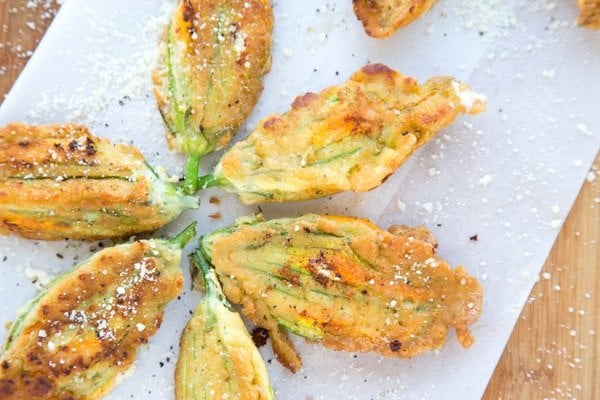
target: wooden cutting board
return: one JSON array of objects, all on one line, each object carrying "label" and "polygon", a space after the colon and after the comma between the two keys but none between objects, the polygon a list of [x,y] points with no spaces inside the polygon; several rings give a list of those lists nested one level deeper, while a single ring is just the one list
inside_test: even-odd
[{"label": "wooden cutting board", "polygon": [[[484,399],[600,399],[600,364],[595,359],[600,347],[600,176],[595,181],[585,183],[543,269],[540,282],[535,286],[524,310],[484,395]],[[25,0],[0,0],[0,95],[7,93],[50,23],[58,6],[54,0],[48,0],[29,2]],[[595,163],[595,168],[600,173],[600,156]]]}]

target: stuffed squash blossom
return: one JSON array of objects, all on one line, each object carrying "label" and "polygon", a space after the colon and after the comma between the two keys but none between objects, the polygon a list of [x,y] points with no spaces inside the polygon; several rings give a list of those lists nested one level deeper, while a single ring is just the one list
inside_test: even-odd
[{"label": "stuffed squash blossom", "polygon": [[356,351],[375,351],[387,356],[408,358],[444,345],[449,328],[455,328],[459,343],[468,348],[473,340],[468,326],[477,320],[482,309],[482,286],[462,267],[452,268],[436,254],[437,242],[426,229],[394,226],[385,232],[364,219],[309,214],[299,217],[264,221],[255,218],[245,219],[203,237],[200,250],[214,266],[228,300],[241,305],[246,316],[256,324],[268,330],[275,352],[284,365],[296,372],[302,363],[285,332],[291,332],[335,350]]},{"label": "stuffed squash blossom", "polygon": [[263,360],[238,313],[232,310],[230,305],[224,296],[213,267],[207,262],[200,250],[193,255],[193,265],[201,273],[204,286],[204,295],[182,333],[179,355],[175,373],[175,398],[179,400],[210,399],[253,400],[270,400],[274,398],[266,368]]},{"label": "stuffed squash blossom", "polygon": [[273,14],[269,0],[182,0],[178,4],[166,29],[161,46],[161,55],[158,68],[154,74],[155,94],[160,111],[169,129],[168,138],[172,147],[188,156],[188,166],[186,176],[186,186],[189,193],[195,192],[199,158],[203,155],[226,146],[253,109],[263,88],[261,78],[270,68],[271,59],[270,50],[273,25]]},{"label": "stuffed squash blossom", "polygon": [[70,271],[58,277],[34,299],[21,309],[12,325],[0,359],[0,397],[4,400],[34,399],[39,400],[97,400],[113,387],[134,363],[138,347],[144,344],[160,327],[165,306],[180,294],[183,286],[183,277],[180,266],[182,247],[196,235],[192,225],[172,240],[143,240],[104,249]]},{"label": "stuffed squash blossom", "polygon": [[0,234],[13,233],[29,239],[58,240],[66,238],[92,240],[123,237],[160,228],[176,218],[183,210],[198,207],[198,202],[195,197],[184,195],[182,190],[149,166],[140,152],[135,147],[121,144],[115,145],[105,139],[94,136],[85,126],[68,124],[39,126],[20,124],[10,124],[0,129]]},{"label": "stuffed squash blossom", "polygon": [[432,78],[421,86],[413,79],[379,64],[364,66],[345,83],[325,89],[318,94],[308,93],[296,99],[287,113],[267,117],[244,139],[237,143],[223,155],[212,174],[201,178],[200,187],[219,186],[237,195],[245,204],[304,200],[326,196],[348,190],[364,192],[379,186],[418,148],[431,140],[437,133],[451,124],[460,113],[476,114],[485,110],[485,96],[468,90],[467,86],[449,77]]}]

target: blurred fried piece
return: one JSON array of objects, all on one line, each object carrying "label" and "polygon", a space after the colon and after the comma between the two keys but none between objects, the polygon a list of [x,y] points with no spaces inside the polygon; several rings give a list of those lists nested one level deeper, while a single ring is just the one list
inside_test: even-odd
[{"label": "blurred fried piece", "polygon": [[356,15],[363,24],[365,30],[368,35],[377,38],[385,38],[390,36],[400,28],[409,24],[429,10],[436,0],[354,0],[354,10]]}]

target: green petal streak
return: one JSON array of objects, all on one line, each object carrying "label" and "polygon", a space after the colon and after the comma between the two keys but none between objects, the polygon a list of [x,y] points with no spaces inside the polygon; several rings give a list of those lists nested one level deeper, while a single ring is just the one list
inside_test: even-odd
[{"label": "green petal streak", "polygon": [[204,189],[216,186],[221,186],[221,184],[220,180],[216,178],[213,174],[208,174],[197,178],[197,181],[198,189]]},{"label": "green petal streak", "polygon": [[172,238],[168,240],[170,244],[176,245],[180,248],[182,248],[192,239],[193,239],[196,234],[195,227],[198,222],[193,222],[187,226],[182,232]]},{"label": "green petal streak", "polygon": [[217,279],[214,268],[207,259],[201,248],[198,248],[192,256],[192,261],[194,265],[202,274],[202,278],[204,285],[205,295],[210,296],[215,296],[221,302],[229,308],[231,307],[230,304],[223,295],[220,284]]}]

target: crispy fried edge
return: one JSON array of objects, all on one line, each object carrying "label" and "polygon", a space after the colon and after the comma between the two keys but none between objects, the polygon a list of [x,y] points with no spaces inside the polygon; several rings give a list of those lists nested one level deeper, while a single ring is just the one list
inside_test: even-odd
[{"label": "crispy fried edge", "polygon": [[[396,7],[393,5],[383,4],[386,3],[394,3],[394,0],[353,0],[353,8],[358,19],[362,22],[365,32],[370,36],[376,38],[386,38],[395,33],[398,29],[411,23],[425,13],[432,7],[436,0],[403,0],[411,5],[405,5],[406,11],[400,18],[396,19],[385,25],[378,23],[384,11],[380,8],[389,7]],[[379,8],[378,10],[370,8]]]}]

